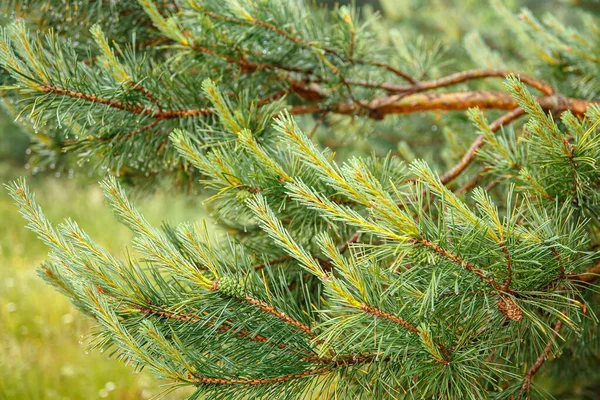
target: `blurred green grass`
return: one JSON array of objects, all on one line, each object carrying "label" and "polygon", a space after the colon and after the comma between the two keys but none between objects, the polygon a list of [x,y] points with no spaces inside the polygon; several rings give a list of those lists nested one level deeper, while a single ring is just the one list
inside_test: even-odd
[{"label": "blurred green grass", "polygon": [[[37,267],[47,256],[47,249],[33,234],[24,228],[25,224],[3,186],[0,192],[0,399],[139,399],[150,398],[166,389],[148,373],[133,374],[133,369],[98,352],[86,353],[85,337],[89,334],[92,322],[73,307],[68,300],[42,281],[37,275]],[[64,218],[69,217],[76,221],[95,239],[116,255],[123,255],[123,246],[130,242],[131,235],[127,228],[118,223],[107,206],[98,185],[86,184],[73,180],[45,176],[28,179],[47,215],[53,222],[58,223]],[[138,198],[137,204],[152,223],[159,224],[163,221],[175,222],[199,220],[203,215],[201,205],[182,196],[156,195]],[[4,183],[26,172],[6,162],[0,162],[0,181]],[[182,391],[169,394],[166,399],[183,398]]]}]

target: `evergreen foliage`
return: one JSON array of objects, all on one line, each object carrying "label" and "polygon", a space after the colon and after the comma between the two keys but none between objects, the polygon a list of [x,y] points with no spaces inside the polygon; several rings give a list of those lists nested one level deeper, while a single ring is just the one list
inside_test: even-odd
[{"label": "evergreen foliage", "polygon": [[[4,8],[22,18],[1,28],[0,61],[5,102],[33,132],[40,160],[58,161],[65,155],[108,172],[101,185],[117,218],[134,232],[133,251],[122,260],[109,253],[69,219],[56,226],[47,220],[23,179],[7,186],[29,226],[50,249],[49,259],[40,269],[40,275],[98,323],[91,345],[173,382],[173,387],[191,385],[198,388],[190,398],[374,398],[507,399],[552,396],[532,379],[548,365],[590,364],[579,376],[595,376],[600,345],[596,316],[600,203],[599,71],[597,18],[578,7],[576,29],[549,15],[540,22],[526,9],[517,18],[504,3],[493,1],[481,18],[505,33],[491,46],[484,26],[472,26],[463,43],[432,43],[413,34],[437,21],[430,15],[389,30],[398,13],[379,23],[375,13],[344,6],[330,10],[294,0],[205,0],[73,1],[32,0],[11,2]],[[129,198],[124,185],[165,183],[208,194],[206,208],[227,234],[212,234],[204,224],[152,227]],[[403,0],[397,5],[418,14],[419,6]]]}]

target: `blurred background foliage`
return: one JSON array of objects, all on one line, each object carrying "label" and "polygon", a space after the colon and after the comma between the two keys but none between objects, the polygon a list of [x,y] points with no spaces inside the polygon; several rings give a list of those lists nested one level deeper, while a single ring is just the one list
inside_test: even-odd
[{"label": "blurred background foliage", "polygon": [[[85,352],[85,335],[89,332],[91,324],[79,314],[69,302],[36,276],[35,267],[46,258],[46,249],[31,233],[23,228],[24,223],[4,190],[0,190],[0,399],[138,399],[149,398],[161,392],[160,384],[144,373],[133,375],[132,369],[115,360],[106,361],[107,354]],[[498,67],[506,64],[510,67],[516,42],[509,37],[499,17],[485,0],[356,0],[356,6],[365,6],[362,16],[370,20],[379,12],[385,16],[374,25],[382,39],[388,41],[407,39],[416,46],[425,43],[439,49],[428,61],[447,71],[458,71],[479,66]],[[58,152],[49,158],[38,158],[35,150],[40,148],[40,138],[26,128],[17,127],[7,113],[0,113],[0,183],[23,175],[28,176],[32,187],[51,219],[59,220],[68,216],[78,221],[82,228],[115,254],[123,254],[122,244],[131,240],[129,230],[117,223],[103,203],[103,197],[94,182],[98,179],[97,172],[63,159]],[[364,129],[365,149],[375,149],[381,152],[392,151],[409,160],[415,155],[405,153],[402,140],[403,126],[422,126],[409,140],[421,142],[426,147],[433,142],[456,140],[456,133],[446,128],[440,133],[437,126],[449,126],[447,118],[466,120],[465,116],[439,113],[389,118],[380,123],[366,122],[356,130]],[[142,210],[152,223],[200,220],[203,216],[201,200],[185,194],[162,196],[158,192],[139,197]],[[514,11],[525,6],[538,16],[549,11],[567,23],[577,22],[577,7],[599,14],[600,2],[592,0],[503,0],[503,4]],[[562,399],[600,399],[600,384],[592,382],[582,382],[577,386],[564,387],[558,378],[547,382],[549,392]],[[316,138],[324,145],[342,152],[346,143],[343,137],[331,136],[325,125],[318,130]],[[473,53],[472,49],[480,49],[482,43],[490,49],[488,54]],[[442,154],[442,157],[456,157],[463,149],[458,142],[455,154]],[[353,137],[353,149],[361,147],[360,138]],[[182,398],[183,392],[171,393],[167,398]],[[452,54],[452,64],[445,62],[446,54]],[[461,138],[465,145],[471,141],[469,136]],[[318,2],[332,6],[334,0]],[[363,124],[360,120],[340,123]],[[566,372],[557,370],[557,377]],[[305,124],[313,122],[307,116]],[[4,104],[9,110],[13,104]]]},{"label": "blurred background foliage", "polygon": [[[93,325],[75,309],[69,301],[43,282],[37,275],[36,268],[47,256],[47,249],[30,231],[23,229],[23,221],[3,187],[0,191],[0,399],[148,399],[162,392],[161,383],[147,373],[134,374],[131,368],[116,360],[107,360],[108,355],[95,352],[87,354],[85,340]],[[104,245],[115,254],[123,254],[122,245],[132,240],[129,230],[114,219],[111,212],[104,205],[104,197],[95,181],[94,175],[69,173],[64,174],[49,165],[45,171],[37,171],[29,164],[31,157],[29,137],[3,112],[0,116],[0,182],[4,183],[23,175],[28,177],[40,201],[56,221],[69,217],[78,221]],[[177,197],[152,195],[140,199],[147,216],[158,225],[161,221],[180,222],[202,218],[200,201],[182,195]],[[170,399],[181,399],[185,393],[175,392],[165,398]]]}]

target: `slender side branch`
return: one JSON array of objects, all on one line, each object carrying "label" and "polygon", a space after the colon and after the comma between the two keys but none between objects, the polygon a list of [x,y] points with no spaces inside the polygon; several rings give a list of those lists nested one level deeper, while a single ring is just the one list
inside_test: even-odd
[{"label": "slender side branch", "polygon": [[292,259],[292,257],[288,255],[283,256],[279,257],[269,260],[268,262],[263,262],[258,264],[254,264],[252,268],[256,270],[260,270],[264,268],[268,265],[276,265]]},{"label": "slender side branch", "polygon": [[[362,81],[360,82],[348,82],[355,85],[382,89],[389,92],[408,93],[413,93],[426,91],[451,86],[473,80],[493,77],[502,78],[515,74],[515,72],[506,70],[476,69],[456,73],[434,80],[419,82],[412,85],[400,85],[389,83],[375,83]],[[517,74],[520,80],[525,84],[538,90],[545,95],[551,95],[555,93],[555,89],[545,82],[525,74]]]},{"label": "slender side branch", "polygon": [[[360,237],[360,232],[356,232],[345,242],[339,247],[338,251],[342,254],[349,248],[350,244],[357,242]],[[290,256],[286,255],[280,257],[269,260],[267,265],[276,265],[294,258]],[[331,268],[331,264],[326,260],[316,257],[314,257],[321,265],[326,270]],[[267,264],[267,262],[262,262],[264,263],[255,264],[252,269],[259,270],[265,268]]]},{"label": "slender side branch", "polygon": [[385,319],[394,323],[400,325],[408,331],[415,334],[419,334],[420,333],[419,329],[409,322],[395,315],[388,312],[382,310],[376,307],[365,304],[360,305],[360,309],[366,313],[375,317],[379,317]]},{"label": "slender side branch", "polygon": [[483,281],[487,283],[495,289],[499,291],[508,291],[491,276],[489,276],[481,269],[477,266],[446,249],[426,239],[412,239],[411,242],[430,249],[442,257],[452,261],[466,270],[473,273]]},{"label": "slender side branch", "polygon": [[223,59],[229,63],[238,65],[242,70],[244,72],[250,72],[258,70],[281,70],[311,75],[311,71],[306,69],[290,66],[277,64],[261,63],[249,61],[242,58],[238,58],[219,53],[209,48],[202,46],[191,44],[187,45],[195,51],[214,57]]},{"label": "slender side branch", "polygon": [[557,338],[562,327],[562,321],[558,321],[554,327],[554,331],[553,338],[549,340],[544,349],[536,361],[532,364],[527,373],[523,384],[521,390],[526,393],[529,393],[532,378],[539,370],[542,367],[550,353],[554,341]]},{"label": "slender side branch", "polygon": [[214,110],[211,108],[174,110],[165,110],[146,107],[139,104],[126,104],[114,99],[107,99],[92,94],[88,94],[81,92],[52,85],[45,84],[41,86],[42,92],[78,99],[104,105],[134,114],[145,115],[158,119],[173,119],[213,114]]},{"label": "slender side branch", "polygon": [[475,187],[480,180],[482,176],[486,169],[486,167],[482,167],[475,175],[473,178],[472,178],[462,186],[454,191],[455,194],[460,195],[461,195],[469,191]]},{"label": "slender side branch", "polygon": [[590,268],[583,273],[579,274],[573,274],[567,277],[572,281],[577,281],[582,282],[589,283],[593,282],[599,278],[600,278],[600,261],[596,265]]},{"label": "slender side branch", "polygon": [[[164,319],[188,323],[202,322],[210,326],[214,326],[214,322],[207,320],[203,320],[199,315],[192,313],[174,312],[161,307],[153,306],[146,307],[137,305],[132,305],[142,313],[146,315],[154,315]],[[239,329],[233,330],[231,322],[227,321],[218,327],[216,332],[225,333],[234,331],[236,336],[246,338],[252,341],[264,343],[269,341],[270,339],[264,336],[256,334],[251,334],[247,329]],[[282,348],[286,347],[286,345],[282,343],[278,347]]]},{"label": "slender side branch", "polygon": [[[477,153],[485,143],[485,135],[479,135],[461,159],[455,166],[440,177],[440,181],[444,184],[446,184],[453,180],[467,168],[475,158]],[[490,125],[490,129],[493,133],[497,131],[503,126],[511,122],[525,113],[522,108],[517,106],[515,109],[499,118]]]},{"label": "slender side branch", "polygon": [[506,281],[504,285],[505,290],[509,290],[513,277],[512,263],[512,259],[509,251],[506,245],[505,239],[503,236],[499,245],[501,249],[505,256],[507,272],[507,277]]},{"label": "slender side branch", "polygon": [[195,383],[200,385],[209,386],[240,385],[258,386],[259,385],[275,384],[303,378],[313,375],[319,375],[329,371],[331,369],[327,367],[322,367],[320,368],[307,370],[297,374],[278,376],[280,377],[256,378],[220,378],[200,376],[193,376],[190,374],[189,378]]},{"label": "slender side branch", "polygon": [[260,300],[254,298],[248,295],[245,296],[245,301],[250,304],[254,306],[258,309],[262,311],[270,314],[287,323],[295,327],[305,333],[309,336],[314,338],[316,336],[309,327],[305,324],[292,318],[286,314],[278,310],[266,303]]},{"label": "slender side branch", "polygon": [[360,232],[356,232],[345,242],[340,246],[338,250],[342,254],[349,248],[352,243],[355,243],[359,240],[360,236]]},{"label": "slender side branch", "polygon": [[[209,17],[232,23],[249,25],[249,24],[263,27],[274,32],[289,41],[299,46],[307,48],[315,48],[314,44],[299,36],[291,34],[284,30],[270,23],[260,20],[248,15],[246,19],[241,19],[229,17],[212,12],[202,7],[199,10]],[[400,77],[413,85],[419,84],[416,80],[402,70],[385,63],[368,60],[358,60],[351,57],[345,57],[335,50],[327,47],[321,48],[320,46],[317,50],[321,50],[338,58],[343,62],[347,62],[352,64],[365,65],[369,65],[384,69]],[[338,67],[332,66],[335,71]]]},{"label": "slender side branch", "polygon": [[255,386],[281,383],[293,380],[300,379],[314,375],[322,375],[340,368],[346,368],[353,365],[357,365],[371,363],[375,361],[380,361],[389,362],[390,358],[383,358],[376,354],[358,354],[354,355],[347,355],[338,357],[334,359],[326,359],[327,363],[321,367],[309,369],[299,373],[279,376],[275,377],[257,378],[218,378],[195,375],[190,375],[187,377],[197,384],[209,386],[242,385]]}]

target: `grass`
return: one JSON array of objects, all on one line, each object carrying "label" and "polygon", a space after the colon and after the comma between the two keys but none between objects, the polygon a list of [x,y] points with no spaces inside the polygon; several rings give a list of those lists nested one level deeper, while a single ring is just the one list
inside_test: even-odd
[{"label": "grass", "polygon": [[[89,333],[92,322],[76,310],[69,301],[37,277],[37,266],[46,258],[47,250],[35,236],[24,228],[25,223],[18,213],[12,201],[3,187],[0,191],[0,399],[92,399],[101,398],[125,400],[151,398],[165,389],[148,373],[133,374],[133,369],[98,352],[86,353],[85,337]],[[76,221],[95,239],[116,255],[123,255],[123,249],[131,240],[130,232],[116,221],[110,210],[104,203],[103,195],[97,185],[84,185],[70,180],[47,178],[29,180],[38,200],[51,220],[57,223],[67,216]],[[157,224],[164,220],[172,223],[197,220],[202,216],[200,204],[181,197],[150,196],[136,201],[150,222]],[[17,176],[22,172],[0,163],[0,181],[4,182]],[[182,398],[185,392],[180,391],[168,394],[167,399]]]}]

